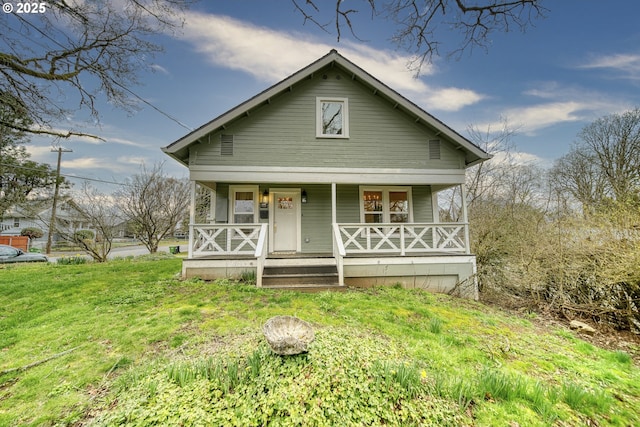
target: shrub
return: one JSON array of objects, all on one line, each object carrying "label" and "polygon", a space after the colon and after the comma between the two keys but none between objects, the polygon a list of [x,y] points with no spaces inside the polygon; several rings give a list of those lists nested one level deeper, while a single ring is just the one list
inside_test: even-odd
[{"label": "shrub", "polygon": [[85,257],[78,255],[74,255],[76,256],[65,257],[61,257],[57,259],[57,264],[64,265],[72,265],[85,264],[89,261]]},{"label": "shrub", "polygon": [[91,230],[79,230],[73,233],[73,239],[75,242],[79,242],[87,240],[93,240],[95,236],[95,233]]},{"label": "shrub", "polygon": [[34,239],[42,237],[44,233],[41,229],[34,227],[26,227],[21,230],[20,235],[29,237],[30,239]]}]

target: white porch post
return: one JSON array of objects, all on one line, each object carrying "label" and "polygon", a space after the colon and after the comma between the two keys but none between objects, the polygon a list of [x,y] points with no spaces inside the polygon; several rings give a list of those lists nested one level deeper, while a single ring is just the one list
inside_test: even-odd
[{"label": "white porch post", "polygon": [[332,207],[331,205],[332,224],[338,223],[337,222],[337,192],[336,183],[334,182],[332,183],[331,184],[331,199]]},{"label": "white porch post", "polygon": [[333,242],[333,251],[336,259],[336,263],[338,274],[338,281],[340,286],[344,286],[344,261],[343,261],[345,254],[342,242],[337,240],[341,238],[337,222],[337,186],[335,182],[331,182],[331,214]]},{"label": "white porch post", "polygon": [[188,252],[188,258],[192,258],[193,254],[194,238],[193,232],[194,233],[193,225],[195,222],[196,195],[196,181],[192,180],[190,182],[190,200],[189,224],[189,228],[188,245],[189,243]]},{"label": "white porch post", "polygon": [[215,223],[216,219],[216,214],[217,192],[217,185],[216,187],[215,183],[213,187],[209,189],[210,196],[209,201],[210,206],[209,207],[209,214],[207,220],[211,223]]},{"label": "white porch post", "polygon": [[469,225],[468,213],[467,206],[467,196],[465,184],[460,184],[461,194],[461,198],[463,221],[465,223],[464,232],[465,244],[466,250],[464,251],[468,254],[471,254],[470,248]]},{"label": "white porch post", "polygon": [[439,208],[438,197],[438,192],[433,190],[433,186],[431,186],[431,193],[432,215],[432,220],[435,224],[440,222]]}]

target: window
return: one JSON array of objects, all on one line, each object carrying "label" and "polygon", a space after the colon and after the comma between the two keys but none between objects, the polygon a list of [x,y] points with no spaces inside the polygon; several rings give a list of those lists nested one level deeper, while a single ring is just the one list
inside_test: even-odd
[{"label": "window", "polygon": [[349,138],[348,113],[348,100],[345,98],[316,98],[317,121],[316,136],[326,138]]},{"label": "window", "polygon": [[408,223],[412,220],[411,203],[411,187],[380,187],[378,188],[361,188],[361,220],[365,223]]},{"label": "window", "polygon": [[364,223],[383,223],[383,191],[363,191],[363,201]]},{"label": "window", "polygon": [[13,221],[14,224],[12,225],[16,228],[20,227],[20,219],[18,218],[14,218]]},{"label": "window", "polygon": [[230,215],[231,223],[240,224],[247,224],[256,223],[257,221],[256,213],[258,212],[258,200],[257,196],[258,190],[257,186],[247,186],[243,187],[230,187]]}]

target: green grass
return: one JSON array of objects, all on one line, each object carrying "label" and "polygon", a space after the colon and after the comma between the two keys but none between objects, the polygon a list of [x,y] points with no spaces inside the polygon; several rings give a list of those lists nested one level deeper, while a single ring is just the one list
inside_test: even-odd
[{"label": "green grass", "polygon": [[[640,425],[640,371],[628,353],[607,351],[585,342],[566,329],[541,330],[528,318],[513,317],[477,303],[419,291],[388,288],[313,294],[258,289],[251,285],[228,282],[179,281],[180,258],[144,257],[100,264],[68,265],[23,265],[0,268],[0,371],[40,364],[0,375],[0,426],[39,425],[281,425],[525,425],[529,426]],[[289,357],[274,356],[261,336],[261,325],[271,316],[284,314],[295,315],[313,323],[317,336],[306,354]]]}]

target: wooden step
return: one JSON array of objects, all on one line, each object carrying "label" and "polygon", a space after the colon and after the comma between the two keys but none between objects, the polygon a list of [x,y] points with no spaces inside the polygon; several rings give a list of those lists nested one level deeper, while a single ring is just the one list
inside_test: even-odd
[{"label": "wooden step", "polygon": [[315,286],[339,286],[339,279],[336,265],[307,265],[301,266],[273,266],[265,267],[263,272],[262,279],[263,287],[291,287],[300,286],[304,287]]},{"label": "wooden step", "polygon": [[347,290],[349,288],[346,286],[332,285],[297,285],[293,284],[291,285],[277,285],[263,286],[263,289],[273,289],[293,291],[314,293],[315,292],[324,292],[328,291],[335,292],[342,292]]}]

